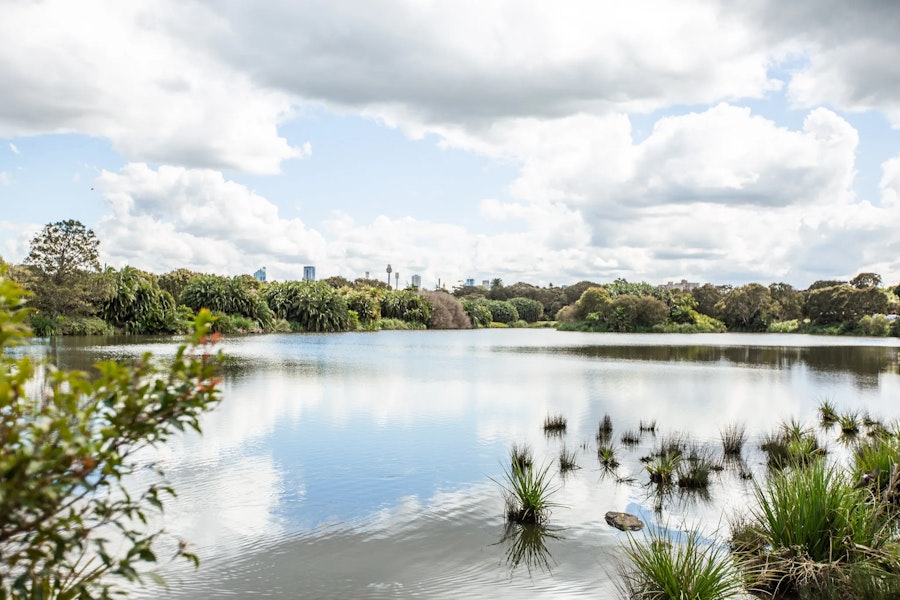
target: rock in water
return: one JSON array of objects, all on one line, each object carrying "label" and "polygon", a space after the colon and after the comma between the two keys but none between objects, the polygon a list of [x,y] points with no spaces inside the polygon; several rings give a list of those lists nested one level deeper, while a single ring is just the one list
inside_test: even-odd
[{"label": "rock in water", "polygon": [[644,524],[641,520],[632,514],[621,512],[610,511],[605,514],[606,522],[611,526],[623,531],[635,531],[643,529]]}]

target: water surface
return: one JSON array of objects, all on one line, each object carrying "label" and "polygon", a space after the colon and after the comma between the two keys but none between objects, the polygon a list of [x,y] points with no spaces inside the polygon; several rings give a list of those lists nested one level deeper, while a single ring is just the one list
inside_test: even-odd
[{"label": "water surface", "polygon": [[[719,429],[732,422],[744,423],[758,437],[792,416],[814,425],[817,404],[826,398],[842,409],[866,411],[889,420],[897,417],[899,340],[782,335],[619,335],[512,329],[504,330],[354,333],[334,335],[268,335],[226,339],[223,348],[230,358],[220,406],[203,419],[204,436],[184,435],[146,459],[162,465],[180,497],[169,504],[163,519],[168,533],[189,540],[202,562],[199,571],[180,563],[161,566],[171,588],[140,590],[136,596],[204,599],[237,597],[298,598],[488,597],[507,598],[605,597],[614,595],[615,557],[623,534],[605,525],[605,511],[624,510],[639,514],[647,523],[674,528],[696,523],[712,538],[726,529],[728,517],[745,509],[750,484],[733,467],[715,475],[709,494],[655,494],[638,460],[665,436],[680,433],[718,450]],[[575,451],[580,469],[556,478],[558,503],[541,546],[504,522],[502,498],[498,486],[511,443],[529,443],[539,464],[555,462],[562,448]],[[133,357],[147,350],[165,355],[175,348],[172,338],[66,338],[41,346],[63,366],[86,368],[95,360]],[[604,472],[596,458],[598,424],[606,413],[613,419],[615,440],[644,421],[657,421],[657,435],[644,433],[633,449],[618,444],[623,465],[613,473]],[[547,414],[562,414],[569,423],[564,437],[545,437],[542,426]],[[745,467],[762,474],[762,457],[748,446]]]}]

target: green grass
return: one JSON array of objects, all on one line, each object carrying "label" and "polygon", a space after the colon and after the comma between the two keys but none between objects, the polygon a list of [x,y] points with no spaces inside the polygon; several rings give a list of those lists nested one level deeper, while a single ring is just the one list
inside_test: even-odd
[{"label": "green grass", "polygon": [[717,470],[717,463],[713,458],[711,452],[703,448],[693,447],[687,455],[683,455],[676,468],[678,486],[683,489],[690,490],[704,490],[709,487],[711,471]]},{"label": "green grass", "polygon": [[890,511],[883,510],[883,505],[867,501],[868,491],[853,488],[842,473],[822,459],[806,466],[775,473],[763,484],[754,486],[754,504],[751,508],[751,522],[735,536],[745,539],[755,536],[759,541],[756,547],[745,543],[740,551],[747,563],[766,567],[758,572],[760,586],[783,593],[794,593],[819,587],[827,580],[833,587],[837,570],[861,562],[877,565],[892,560],[896,571],[900,564],[887,552],[893,531],[889,518]]},{"label": "green grass", "polygon": [[598,445],[598,459],[603,466],[608,468],[613,469],[619,466],[619,463],[616,457],[616,452],[614,446],[603,444]]},{"label": "green grass", "polygon": [[767,462],[770,468],[779,469],[794,466],[802,466],[810,464],[825,455],[826,451],[819,443],[818,439],[812,431],[795,420],[782,423],[777,432],[767,435],[760,448],[767,454]]},{"label": "green grass", "polygon": [[542,468],[511,466],[508,470],[504,468],[504,481],[496,481],[503,489],[506,507],[506,517],[509,522],[520,523],[544,523],[549,516],[551,510],[556,504],[550,501],[550,497],[558,490],[552,485],[552,478],[549,473],[550,463]]},{"label": "green grass", "polygon": [[514,443],[510,449],[510,463],[513,468],[517,467],[521,468],[530,467],[533,465],[533,455],[531,447],[527,444],[521,444]]},{"label": "green grass", "polygon": [[681,452],[677,451],[661,451],[653,455],[651,459],[645,466],[645,468],[649,474],[651,483],[662,484],[669,484],[674,482],[674,478],[682,458]]},{"label": "green grass", "polygon": [[823,400],[819,406],[819,413],[821,422],[824,427],[829,427],[838,421],[838,413],[834,404],[827,400]]},{"label": "green grass", "polygon": [[860,418],[858,413],[854,411],[849,411],[845,413],[841,413],[838,417],[838,422],[843,434],[852,436],[858,434],[860,430]]},{"label": "green grass", "polygon": [[623,549],[624,561],[619,567],[620,578],[617,584],[624,597],[636,600],[720,600],[744,596],[742,572],[737,567],[728,548],[703,539],[697,530],[687,531],[681,536],[650,530],[641,540],[629,534]]}]

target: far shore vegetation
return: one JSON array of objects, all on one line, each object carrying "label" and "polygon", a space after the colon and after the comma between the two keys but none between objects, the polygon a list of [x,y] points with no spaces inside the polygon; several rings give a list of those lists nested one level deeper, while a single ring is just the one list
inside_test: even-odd
[{"label": "far shore vegetation", "polygon": [[29,254],[22,264],[7,265],[7,276],[32,293],[28,304],[33,310],[30,323],[36,335],[177,334],[189,331],[195,315],[204,307],[213,313],[219,333],[320,332],[373,331],[385,329],[455,329],[505,327],[553,327],[566,331],[709,333],[730,331],[873,336],[900,336],[900,284],[884,286],[878,273],[861,273],[848,281],[822,280],[800,291],[785,283],[751,283],[737,287],[708,283],[687,291],[618,279],[607,283],[581,281],[570,285],[541,287],[521,282],[506,286],[499,277],[486,286],[458,286],[451,290],[397,289],[380,279],[329,277],[320,281],[261,282],[250,275],[228,276],[178,269],[159,275],[128,266],[117,269],[99,266],[99,239],[79,221],[70,220],[49,224],[33,238]]}]

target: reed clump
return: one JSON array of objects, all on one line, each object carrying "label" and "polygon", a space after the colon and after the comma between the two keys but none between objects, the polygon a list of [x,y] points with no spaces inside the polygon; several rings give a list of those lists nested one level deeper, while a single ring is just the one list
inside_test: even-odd
[{"label": "reed clump", "polygon": [[728,548],[711,540],[705,540],[697,530],[690,530],[678,536],[652,529],[641,540],[630,534],[624,546],[624,559],[619,566],[620,578],[617,585],[623,596],[631,599],[718,600],[734,597],[744,592],[743,573],[738,569]]},{"label": "reed clump", "polygon": [[558,435],[565,433],[567,426],[567,419],[562,415],[556,414],[558,415],[549,415],[545,418],[543,428],[545,433],[549,434]]},{"label": "reed clump", "polygon": [[510,449],[510,460],[512,468],[524,468],[533,466],[533,453],[531,447],[527,444],[520,444],[514,443]]},{"label": "reed clump", "polygon": [[518,466],[514,464],[508,469],[504,469],[504,481],[493,480],[503,488],[507,520],[514,523],[535,524],[544,523],[549,516],[551,508],[557,505],[549,499],[557,490],[553,485],[551,476],[549,472],[550,464],[538,469],[533,466]]},{"label": "reed clump", "polygon": [[637,445],[640,441],[640,434],[634,431],[630,430],[622,434],[621,439],[621,444],[628,446],[632,446]]},{"label": "reed clump", "polygon": [[732,423],[723,428],[720,433],[723,449],[723,454],[728,458],[740,457],[741,454],[748,437],[745,425],[742,424]]},{"label": "reed clump", "polygon": [[612,445],[600,444],[598,447],[598,459],[603,466],[610,469],[613,469],[619,466],[619,463],[616,456],[616,450]]},{"label": "reed clump", "polygon": [[559,460],[558,459],[560,472],[565,473],[573,470],[579,468],[576,462],[576,455],[575,451],[570,451],[564,448],[560,451]]},{"label": "reed clump", "polygon": [[804,466],[810,464],[825,455],[826,451],[812,430],[793,420],[782,423],[777,431],[768,435],[762,443],[761,448],[767,455],[767,463],[770,468],[780,469],[792,466]]}]

